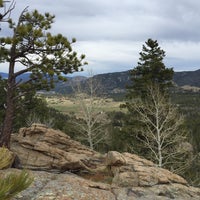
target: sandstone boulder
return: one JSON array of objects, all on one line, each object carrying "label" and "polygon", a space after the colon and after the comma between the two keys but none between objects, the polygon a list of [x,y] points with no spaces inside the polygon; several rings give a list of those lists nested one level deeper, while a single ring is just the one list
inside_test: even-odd
[{"label": "sandstone boulder", "polygon": [[181,177],[166,170],[158,167],[153,163],[134,154],[111,151],[104,155],[98,153],[73,140],[68,136],[60,131],[51,129],[39,124],[35,124],[30,127],[20,129],[19,134],[12,134],[11,150],[18,156],[18,166],[24,168],[31,170],[35,180],[31,187],[25,191],[15,199],[24,200],[30,199],[33,200],[48,200],[52,199],[59,200],[70,200],[74,199],[81,200],[91,200],[95,199],[102,200],[110,200],[115,199],[120,200],[124,199],[128,200],[137,199],[179,199],[183,200],[188,199],[198,199],[200,193],[200,189],[191,187],[187,185],[187,181]]},{"label": "sandstone boulder", "polygon": [[[91,150],[78,142],[74,141],[67,135],[60,131],[51,129],[41,124],[34,124],[28,128],[21,128],[18,134],[12,134],[11,139],[11,149],[18,157],[18,161],[17,165],[20,167],[35,170],[57,171],[62,172],[68,170],[72,170],[74,171],[87,168],[87,165],[91,167],[95,168],[97,164],[100,166],[102,157],[96,152]],[[98,163],[96,163],[96,157],[98,157]]]},{"label": "sandstone boulder", "polygon": [[108,152],[107,155],[106,162],[109,167],[110,170],[114,177],[112,183],[118,185],[126,187],[129,186],[151,186],[159,184],[164,184],[177,183],[185,185],[187,184],[187,181],[181,177],[165,169],[159,168],[153,163],[152,162],[145,159],[143,159],[136,155],[135,154],[125,153],[120,154],[119,152]]}]

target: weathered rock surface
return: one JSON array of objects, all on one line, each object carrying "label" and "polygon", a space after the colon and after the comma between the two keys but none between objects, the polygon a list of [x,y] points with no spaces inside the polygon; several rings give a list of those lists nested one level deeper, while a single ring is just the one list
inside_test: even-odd
[{"label": "weathered rock surface", "polygon": [[[200,195],[200,189],[191,187],[185,185],[177,184],[164,184],[156,185],[149,187],[119,187],[104,183],[96,182],[82,178],[74,174],[67,172],[69,173],[56,174],[47,172],[37,171],[30,171],[30,173],[35,179],[33,183],[29,188],[22,192],[13,199],[16,200],[138,200],[168,200],[172,199],[179,200],[198,200]],[[17,173],[18,169],[8,169],[6,170],[0,171],[0,175],[5,173],[12,172]]]},{"label": "weathered rock surface", "polygon": [[[122,153],[111,151],[104,155],[98,153],[89,149],[78,142],[74,141],[68,136],[62,132],[50,129],[42,125],[34,124],[32,127],[20,129],[19,134],[12,135],[12,142],[11,149],[19,157],[19,166],[34,170],[30,173],[36,178],[31,187],[20,194],[16,199],[21,200],[48,200],[52,199],[59,200],[105,200],[126,200],[141,199],[145,200],[170,199],[184,200],[189,199],[199,199],[200,195],[200,189],[188,186],[186,180],[181,177],[166,170],[157,167],[152,162],[129,153]],[[1,174],[7,171],[0,171]],[[18,170],[16,169],[7,169],[10,170]]]},{"label": "weathered rock surface", "polygon": [[122,187],[139,186],[151,186],[160,184],[164,184],[177,183],[185,185],[187,184],[186,180],[179,176],[167,170],[160,168],[156,167],[152,162],[145,159],[143,159],[138,156],[134,154],[126,153],[121,154],[118,152],[114,152],[112,151],[107,153],[106,163],[112,173],[114,178],[113,177],[112,183]]},{"label": "weathered rock surface", "polygon": [[[13,134],[11,138],[11,150],[17,154],[21,167],[30,169],[39,170],[54,171],[58,171],[62,172],[68,170],[78,170],[86,168],[86,164],[90,166],[93,165],[100,165],[101,163],[100,155],[96,152],[91,150],[78,142],[73,140],[67,135],[60,131],[47,128],[46,126],[39,124],[34,124],[28,128],[21,128],[18,134]],[[97,155],[98,157],[98,163],[95,163]]]}]

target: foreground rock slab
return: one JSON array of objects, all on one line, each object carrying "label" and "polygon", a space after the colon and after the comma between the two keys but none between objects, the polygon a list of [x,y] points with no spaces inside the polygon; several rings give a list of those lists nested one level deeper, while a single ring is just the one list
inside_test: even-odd
[{"label": "foreground rock slab", "polygon": [[[80,177],[76,175],[71,173],[57,174],[47,172],[37,171],[30,171],[30,175],[34,177],[34,181],[32,185],[27,189],[19,194],[14,200],[78,200],[133,200],[137,199],[146,200],[168,200],[172,199],[179,200],[198,200],[200,195],[200,189],[187,186],[179,184],[167,184],[155,185],[151,187],[117,187],[110,184],[95,182]],[[0,175],[12,172],[16,173],[20,171],[16,169],[8,169],[6,170],[0,171]]]},{"label": "foreground rock slab", "polygon": [[[184,200],[192,199],[196,200],[200,199],[200,189],[188,186],[187,181],[181,177],[167,170],[158,167],[153,163],[134,154],[111,151],[103,155],[91,150],[78,142],[73,140],[67,135],[57,130],[54,130],[40,124],[34,124],[30,127],[20,129],[19,133],[12,135],[11,149],[17,157],[15,164],[16,167],[29,169],[35,180],[31,187],[20,194],[16,199],[21,200],[48,200],[52,199],[59,200],[105,200],[126,200],[141,199],[145,200],[170,199]],[[9,171],[18,169],[6,169]],[[0,173],[6,173],[5,170]]]}]

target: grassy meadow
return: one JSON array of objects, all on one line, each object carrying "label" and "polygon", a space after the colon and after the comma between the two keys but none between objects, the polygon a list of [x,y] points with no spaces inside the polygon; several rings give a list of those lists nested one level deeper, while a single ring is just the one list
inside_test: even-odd
[{"label": "grassy meadow", "polygon": [[[65,97],[53,96],[51,97],[46,97],[46,100],[49,106],[54,108],[59,111],[63,113],[69,114],[71,113],[78,114],[79,110],[79,103],[75,98],[71,97]],[[99,109],[99,111],[109,112],[116,111],[120,111],[120,104],[122,104],[122,102],[116,101],[110,98],[105,98],[107,99],[102,99],[103,103],[101,103],[101,106],[98,106],[97,104],[97,109]]]}]

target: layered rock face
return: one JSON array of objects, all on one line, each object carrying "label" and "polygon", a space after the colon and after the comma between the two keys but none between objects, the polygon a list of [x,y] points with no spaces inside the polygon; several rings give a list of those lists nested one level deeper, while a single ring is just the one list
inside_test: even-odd
[{"label": "layered rock face", "polygon": [[[95,152],[75,141],[65,134],[59,131],[54,130],[38,124],[35,124],[28,128],[22,128],[18,134],[12,134],[12,141],[11,150],[17,155],[18,159],[17,166],[32,170],[31,173],[35,178],[35,180],[31,187],[20,194],[16,199],[23,200],[48,200],[52,199],[61,200],[102,200],[124,200],[141,199],[145,200],[158,199],[199,199],[200,195],[200,189],[188,186],[185,179],[164,169],[156,167],[154,163],[130,153],[122,153],[111,151],[104,155]],[[15,169],[7,169],[10,170],[17,170]]]},{"label": "layered rock face", "polygon": [[70,139],[70,137],[63,133],[63,132],[47,128],[47,127],[41,124],[34,124],[28,128],[21,128],[18,134],[13,134],[11,138],[11,150],[16,153],[20,161],[19,166],[23,167],[30,169],[37,170],[56,171],[77,170],[83,168],[84,164],[83,162],[93,158],[97,155],[97,153],[82,145],[80,143]]}]

